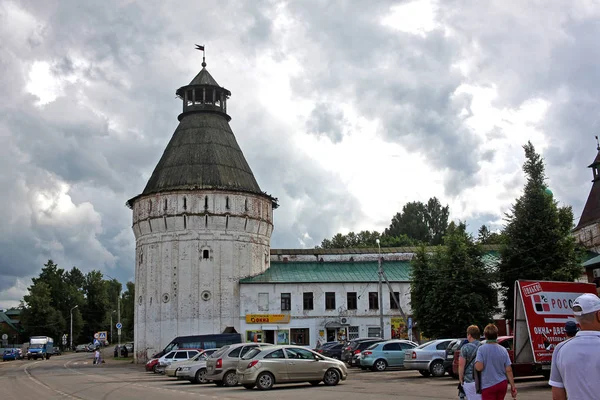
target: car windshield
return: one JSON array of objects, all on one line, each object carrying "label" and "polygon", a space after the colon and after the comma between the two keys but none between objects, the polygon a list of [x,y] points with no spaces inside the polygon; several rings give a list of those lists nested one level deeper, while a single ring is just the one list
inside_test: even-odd
[{"label": "car windshield", "polygon": [[241,359],[244,360],[248,360],[253,358],[261,352],[263,350],[259,347],[252,349],[245,354]]},{"label": "car windshield", "polygon": [[36,349],[43,348],[43,344],[34,344],[30,345],[30,348]]},{"label": "car windshield", "polygon": [[427,342],[417,347],[417,349],[422,349],[434,343],[435,341],[433,340],[428,342]]}]

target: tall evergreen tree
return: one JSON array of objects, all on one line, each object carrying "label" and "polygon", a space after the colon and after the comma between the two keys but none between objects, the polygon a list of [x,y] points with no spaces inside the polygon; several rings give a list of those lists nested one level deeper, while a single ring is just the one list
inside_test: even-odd
[{"label": "tall evergreen tree", "polygon": [[559,207],[546,185],[545,167],[543,159],[535,150],[534,146],[529,141],[524,147],[526,159],[523,168],[526,178],[526,182],[523,195],[517,199],[506,217],[507,223],[504,230],[505,244],[501,250],[501,260],[498,270],[502,296],[505,309],[505,317],[512,320],[514,309],[514,282],[519,279],[544,280],[559,280],[572,281],[582,275],[581,255],[577,249],[571,230],[573,226],[573,213],[570,206]]},{"label": "tall evergreen tree", "polygon": [[481,248],[467,232],[464,224],[456,225],[452,222],[448,228],[448,232],[444,239],[444,247],[439,247],[432,254],[427,254],[424,247],[420,249],[411,263],[412,268],[411,303],[414,317],[420,330],[428,337],[457,337],[464,336],[465,329],[472,324],[483,326],[492,321],[494,310],[497,304],[497,293],[491,283],[492,272],[483,261],[483,252]]},{"label": "tall evergreen tree", "polygon": [[392,219],[390,226],[384,231],[384,235],[389,236],[398,237],[405,235],[419,243],[435,245],[441,244],[448,226],[449,210],[449,206],[443,207],[437,198],[435,197],[429,199],[427,203],[417,202],[410,202],[404,205],[402,212],[397,213]]}]

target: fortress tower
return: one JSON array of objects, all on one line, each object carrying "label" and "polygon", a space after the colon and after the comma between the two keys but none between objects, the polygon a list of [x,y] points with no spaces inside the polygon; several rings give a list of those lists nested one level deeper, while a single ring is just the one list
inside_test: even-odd
[{"label": "fortress tower", "polygon": [[273,209],[277,207],[276,199],[261,191],[228,123],[231,119],[227,112],[227,100],[231,93],[216,82],[207,70],[204,60],[201,71],[189,84],[178,89],[175,94],[183,101],[183,111],[178,117],[180,122],[142,193],[126,202],[133,212],[133,229],[136,241],[135,291],[136,295],[134,340],[136,359],[140,362],[163,348],[176,336],[240,331],[239,279],[258,274],[269,268],[270,240],[273,228]]}]

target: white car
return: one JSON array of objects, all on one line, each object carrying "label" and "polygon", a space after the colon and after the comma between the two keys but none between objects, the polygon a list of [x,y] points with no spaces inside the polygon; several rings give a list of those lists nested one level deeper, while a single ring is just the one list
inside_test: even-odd
[{"label": "white car", "polygon": [[175,377],[178,379],[189,379],[186,377],[182,377],[179,373],[184,367],[195,365],[199,363],[204,364],[206,359],[213,353],[218,349],[207,349],[202,351],[198,354],[192,358],[186,361],[180,361],[174,362],[170,365],[165,368],[165,374],[169,377]]},{"label": "white car", "polygon": [[192,358],[200,353],[200,351],[195,349],[177,349],[169,352],[163,356],[159,358],[157,366],[155,372],[160,373],[164,373],[166,367],[175,362],[182,361],[186,361]]},{"label": "white car", "polygon": [[404,368],[407,369],[418,370],[421,375],[426,376],[432,375],[435,377],[440,377],[445,374],[444,361],[448,344],[455,339],[438,339],[423,344],[411,350],[405,351]]}]

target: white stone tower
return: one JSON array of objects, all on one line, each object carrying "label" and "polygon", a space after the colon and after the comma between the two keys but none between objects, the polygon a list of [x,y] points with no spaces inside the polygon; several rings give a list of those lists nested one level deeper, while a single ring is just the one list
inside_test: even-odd
[{"label": "white stone tower", "polygon": [[140,362],[162,349],[177,336],[240,331],[239,278],[260,274],[269,267],[270,239],[273,227],[273,209],[277,207],[276,199],[261,191],[228,123],[230,119],[226,107],[230,92],[216,82],[206,69],[206,64],[203,59],[202,69],[189,85],[179,88],[176,93],[183,101],[183,111],[178,118],[180,122],[143,192],[126,203],[133,211],[133,229],[136,241],[135,291],[136,295],[134,339],[136,361]]}]

